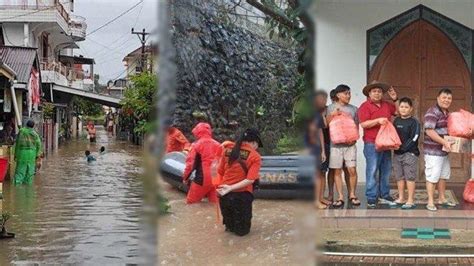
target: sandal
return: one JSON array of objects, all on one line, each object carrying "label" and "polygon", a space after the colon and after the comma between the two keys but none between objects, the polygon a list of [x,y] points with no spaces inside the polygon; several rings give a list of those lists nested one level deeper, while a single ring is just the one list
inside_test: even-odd
[{"label": "sandal", "polygon": [[337,208],[339,207],[343,207],[345,202],[342,200],[339,200],[335,201],[332,205],[332,206]]},{"label": "sandal", "polygon": [[401,201],[398,199],[393,202],[399,205],[403,205],[406,204],[406,201]]},{"label": "sandal", "polygon": [[426,205],[427,210],[432,211],[437,211],[437,207],[434,205]]},{"label": "sandal", "polygon": [[330,200],[323,198],[321,201],[321,203],[327,205],[331,205],[333,201],[331,200]]},{"label": "sandal", "polygon": [[445,201],[441,203],[439,203],[441,202],[437,203],[443,207],[454,207],[457,205],[454,203],[449,201]]},{"label": "sandal", "polygon": [[352,205],[359,206],[361,204],[360,200],[356,197],[353,197],[349,198],[349,199]]},{"label": "sandal", "polygon": [[320,205],[316,204],[315,203],[315,207],[319,210],[321,210],[328,209],[328,205],[321,203]]},{"label": "sandal", "polygon": [[401,208],[402,209],[406,210],[410,209],[414,209],[416,208],[416,204],[412,204],[406,203],[402,205]]}]

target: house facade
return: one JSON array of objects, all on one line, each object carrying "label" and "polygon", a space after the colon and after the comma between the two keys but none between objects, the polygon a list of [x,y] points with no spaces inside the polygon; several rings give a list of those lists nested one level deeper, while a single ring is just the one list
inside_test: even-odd
[{"label": "house facade", "polygon": [[[411,0],[397,1],[341,0],[335,1],[319,0],[313,5],[316,31],[315,52],[316,86],[329,92],[339,84],[348,84],[352,89],[352,104],[359,106],[367,99],[362,93],[362,88],[369,82],[376,80],[392,84],[399,92],[399,97],[408,96],[414,100],[415,108],[415,117],[422,121],[426,110],[435,104],[437,93],[440,88],[449,87],[453,92],[453,103],[450,111],[456,111],[461,108],[473,111],[473,70],[474,66],[473,55],[474,2],[469,0],[447,1],[440,0],[418,1]],[[450,182],[463,183],[473,175],[471,154],[454,154],[450,154],[452,169],[452,177]],[[359,180],[365,182],[365,159],[363,155],[363,144],[361,140],[357,144],[358,154],[358,168]],[[420,167],[418,181],[424,182],[423,157],[420,155]],[[423,136],[420,141],[420,149],[423,140]]]},{"label": "house facade", "polygon": [[[85,40],[87,25],[84,18],[74,14],[74,1],[54,0],[0,0],[0,58],[16,72],[15,86],[25,91],[18,97],[23,97],[19,102],[26,102],[26,111],[21,109],[22,123],[31,118],[38,122],[42,122],[38,130],[43,137],[46,151],[58,147],[60,136],[67,136],[69,131],[70,113],[68,106],[72,96],[67,90],[93,91],[93,59],[74,55],[74,49],[79,48],[77,43]],[[45,118],[38,108],[40,102],[46,101],[54,104],[54,111]],[[32,77],[38,86],[32,86]],[[38,87],[39,93],[31,89]]]}]

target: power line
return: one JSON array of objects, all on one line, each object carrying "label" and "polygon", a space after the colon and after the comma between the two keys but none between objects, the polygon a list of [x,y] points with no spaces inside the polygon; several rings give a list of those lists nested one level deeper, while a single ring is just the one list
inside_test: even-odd
[{"label": "power line", "polygon": [[[134,37],[130,37],[129,39],[122,43],[118,46],[105,52],[99,54],[99,55],[93,57],[99,60],[107,57],[111,55],[122,55],[123,57],[123,50],[130,50],[136,45],[127,45],[133,38]],[[122,49],[122,48],[126,48],[127,49]]]},{"label": "power line", "polygon": [[[114,76],[116,77],[111,79],[111,80],[115,80],[117,79],[129,69],[130,68],[125,68],[124,70],[117,72],[114,73],[109,75],[104,75],[105,77],[109,77],[109,78],[113,76]],[[134,59],[129,65],[130,66],[136,63],[137,63],[140,58],[138,57]],[[117,75],[115,74],[120,73]]]},{"label": "power line", "polygon": [[[103,56],[107,55],[108,53],[112,53],[120,47],[122,47],[127,43],[134,37],[129,35],[129,33],[127,32],[118,38],[113,41],[108,45],[105,45],[95,40],[90,37],[88,39],[97,44],[103,47],[103,48],[97,51],[95,56],[93,57],[96,58],[96,59]],[[144,3],[142,2],[140,9],[136,17],[133,27],[135,27],[137,23],[143,9]],[[130,37],[129,38],[120,43],[119,44],[119,45],[114,48],[113,47],[109,46],[117,43],[118,41],[127,36],[128,36]]]},{"label": "power line", "polygon": [[86,35],[86,36],[90,35],[107,26],[118,19],[132,10],[144,1],[145,0],[140,0],[140,1],[130,8],[120,14],[111,20],[99,27],[93,30],[87,34]]}]

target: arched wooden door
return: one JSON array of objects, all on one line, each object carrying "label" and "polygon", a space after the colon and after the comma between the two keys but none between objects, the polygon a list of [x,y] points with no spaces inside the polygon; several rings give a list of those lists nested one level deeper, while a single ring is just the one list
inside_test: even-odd
[{"label": "arched wooden door", "polygon": [[[407,96],[413,99],[415,103],[415,115],[423,124],[423,117],[428,108],[436,104],[437,93],[441,87],[449,87],[453,92],[453,103],[449,111],[453,111],[463,108],[470,110],[472,89],[469,70],[461,54],[457,48],[445,34],[437,28],[424,20],[418,20],[400,31],[385,47],[375,63],[368,77],[369,81],[376,80],[387,82],[399,90],[399,97]],[[450,155],[452,170],[451,182],[463,182],[470,177],[471,154],[454,154]],[[424,169],[423,156],[420,156],[420,164],[419,181],[424,181]],[[422,149],[423,136],[420,140],[420,149]]]}]

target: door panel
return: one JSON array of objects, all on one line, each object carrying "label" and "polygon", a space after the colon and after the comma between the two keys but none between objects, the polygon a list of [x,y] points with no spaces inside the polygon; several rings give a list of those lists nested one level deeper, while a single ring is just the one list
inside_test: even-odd
[{"label": "door panel", "polygon": [[[453,101],[450,111],[456,111],[462,108],[470,110],[472,88],[469,71],[461,54],[446,35],[428,22],[420,20],[411,24],[401,31],[388,43],[375,63],[368,77],[368,81],[378,80],[389,83],[399,90],[399,97],[407,96],[414,100],[415,115],[423,124],[423,117],[427,109],[435,105],[438,91],[445,86],[453,91]],[[470,175],[471,154],[450,154],[452,171],[451,182],[464,182]],[[424,158],[420,155],[420,169],[418,181],[424,181]],[[423,134],[420,140],[420,150],[422,150]]]}]

